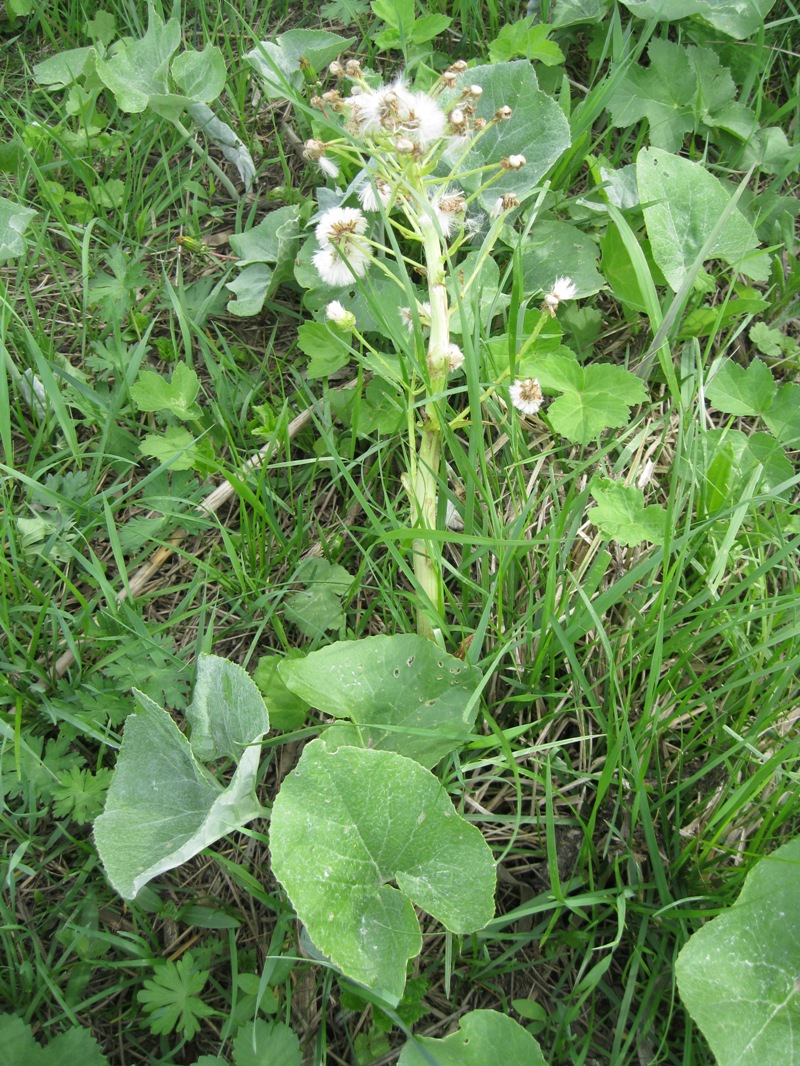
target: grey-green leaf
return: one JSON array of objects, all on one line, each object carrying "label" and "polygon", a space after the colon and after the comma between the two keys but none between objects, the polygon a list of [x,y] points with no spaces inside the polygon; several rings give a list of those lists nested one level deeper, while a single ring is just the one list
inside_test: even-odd
[{"label": "grey-green leaf", "polygon": [[224,658],[203,653],[198,657],[197,677],[192,702],[185,714],[192,728],[190,741],[192,750],[198,759],[207,762],[225,757],[240,760],[246,748],[269,731],[269,719],[267,709],[258,687],[242,667]]},{"label": "grey-green leaf", "polygon": [[[483,91],[478,107],[478,116],[490,121],[499,107],[508,106],[512,108],[511,118],[494,124],[482,135],[468,155],[463,168],[465,174],[483,166],[494,164],[499,165],[502,158],[518,154],[525,155],[526,163],[520,170],[508,170],[481,197],[485,207],[490,207],[500,194],[513,192],[520,196],[528,194],[570,144],[569,124],[559,105],[540,89],[532,65],[525,60],[472,67],[469,72],[470,83],[480,85]],[[465,175],[463,186],[472,191],[485,181],[488,175],[484,172]]]},{"label": "grey-green leaf", "polygon": [[0,263],[23,254],[26,249],[26,242],[23,235],[36,212],[0,196]]},{"label": "grey-green leaf", "polygon": [[676,973],[681,998],[706,1038],[718,1062],[727,1066],[764,1066],[768,1063],[794,1064],[800,1036],[800,990],[797,983],[800,970],[800,941],[796,934],[795,918],[800,910],[800,838],[796,838],[759,862],[749,873],[737,902],[694,934],[678,955]]},{"label": "grey-green leaf", "polygon": [[187,861],[223,835],[246,824],[262,812],[253,791],[260,753],[258,746],[247,747],[230,784],[224,789],[195,758],[189,743],[167,712],[141,693],[135,693],[142,710],[128,717],[117,765],[103,814],[95,822],[95,842],[110,882],[122,896],[131,900],[150,879]]},{"label": "grey-green leaf", "polygon": [[144,112],[151,97],[169,96],[169,67],[171,58],[179,46],[181,37],[181,28],[177,19],[172,18],[165,24],[156,11],[150,7],[148,30],[142,39],[125,42],[109,62],[97,57],[96,68],[101,80],[114,94],[121,110],[133,113]]},{"label": "grey-green leaf", "polygon": [[325,713],[352,721],[352,725],[334,725],[328,734],[339,743],[395,751],[430,768],[466,741],[477,713],[477,700],[469,703],[481,679],[480,671],[436,648],[430,641],[412,634],[389,636],[376,636],[357,641],[340,641],[301,658],[282,661],[278,672],[288,688]]},{"label": "grey-green leaf", "polygon": [[330,750],[322,739],[307,745],[295,770],[285,780],[273,808],[270,832],[273,872],[285,888],[313,943],[344,973],[396,1005],[403,993],[408,959],[420,953],[421,936],[414,903],[457,933],[473,932],[487,924],[494,912],[495,869],[492,855],[479,830],[459,816],[437,778],[417,763],[393,752],[344,747]]},{"label": "grey-green leaf", "polygon": [[457,1031],[442,1039],[422,1037],[406,1043],[398,1061],[398,1066],[429,1066],[432,1061],[439,1066],[482,1066],[494,1062],[501,1062],[509,1066],[547,1066],[538,1043],[521,1025],[509,1017],[492,1010],[475,1010],[461,1017]]},{"label": "grey-green leaf", "polygon": [[767,280],[770,259],[757,251],[759,243],[753,228],[737,207],[732,210],[713,241],[712,233],[729,205],[730,196],[721,183],[700,164],[655,148],[639,151],[636,167],[641,202],[645,204],[644,217],[654,257],[672,289],[677,292],[688,276],[702,250],[704,261],[720,257],[741,273],[757,280]]}]

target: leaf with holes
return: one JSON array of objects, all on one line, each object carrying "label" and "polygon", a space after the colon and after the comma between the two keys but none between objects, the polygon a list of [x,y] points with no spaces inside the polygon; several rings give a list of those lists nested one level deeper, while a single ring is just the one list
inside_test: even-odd
[{"label": "leaf with holes", "polygon": [[419,953],[422,942],[415,904],[443,923],[451,932],[468,933],[484,927],[494,914],[495,869],[492,855],[479,830],[459,816],[438,780],[423,766],[391,751],[329,746],[324,739],[308,743],[295,770],[287,777],[274,804],[270,832],[273,872],[285,889],[315,946],[350,978],[368,987],[394,1006],[403,994],[408,960]]},{"label": "leaf with holes", "polygon": [[547,1066],[538,1042],[516,1021],[493,1010],[474,1010],[461,1017],[457,1031],[442,1039],[422,1037],[414,1038],[405,1045],[398,1061],[398,1066],[426,1066],[433,1061],[439,1066],[481,1066],[494,1061],[506,1062],[511,1066]]},{"label": "leaf with holes", "polygon": [[287,687],[319,710],[340,719],[350,719],[332,726],[326,735],[337,743],[395,751],[430,768],[466,741],[477,713],[477,702],[471,699],[481,680],[480,671],[443,652],[425,638],[403,635],[375,636],[356,641],[340,641],[300,659],[283,660],[278,671]]}]

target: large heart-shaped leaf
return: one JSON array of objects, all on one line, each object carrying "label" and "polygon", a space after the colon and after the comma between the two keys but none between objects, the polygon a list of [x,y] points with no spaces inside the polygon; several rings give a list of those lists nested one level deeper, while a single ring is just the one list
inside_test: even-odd
[{"label": "large heart-shaped leaf", "polygon": [[499,165],[502,158],[518,154],[525,155],[526,163],[520,170],[509,170],[480,197],[488,208],[499,195],[506,193],[527,194],[570,145],[569,124],[562,110],[554,100],[540,89],[532,65],[525,60],[473,67],[469,71],[469,83],[480,85],[483,90],[478,107],[478,116],[491,121],[498,109],[505,106],[512,107],[510,119],[491,124],[469,153],[463,167],[463,185],[471,191],[484,182],[487,174],[479,168],[492,164]]},{"label": "large heart-shaped leaf", "polygon": [[705,1036],[718,1062],[727,1066],[764,1066],[768,1063],[794,1064],[800,1044],[800,941],[796,934],[796,916],[800,910],[800,838],[796,838],[759,862],[748,875],[740,895],[733,906],[697,931],[679,953],[676,965],[678,987],[682,1000]]},{"label": "large heart-shaped leaf", "polygon": [[337,743],[395,751],[430,768],[466,741],[477,713],[477,701],[469,705],[481,676],[478,670],[436,648],[430,641],[415,635],[396,635],[337,642],[301,658],[283,661],[278,670],[287,687],[326,714],[349,719],[352,724],[337,724],[327,732]]},{"label": "large heart-shaped leaf", "polygon": [[171,58],[179,46],[181,38],[181,28],[177,19],[171,18],[166,24],[151,5],[149,12],[148,30],[143,38],[125,42],[110,60],[106,61],[97,56],[95,63],[98,74],[103,82],[114,94],[121,110],[132,113],[141,113],[147,108],[150,98],[169,95],[169,66]]},{"label": "large heart-shaped leaf", "polygon": [[495,871],[492,855],[479,830],[459,816],[437,778],[417,763],[393,752],[329,746],[322,739],[308,744],[295,770],[286,779],[273,807],[270,833],[273,873],[284,886],[314,945],[351,979],[366,985],[393,1005],[400,1001],[405,983],[407,961],[421,950],[421,936],[414,903],[455,932],[466,933],[483,927],[492,918]]},{"label": "large heart-shaped leaf", "polygon": [[476,1010],[460,1017],[458,1030],[443,1039],[421,1037],[406,1043],[398,1061],[398,1066],[428,1066],[433,1061],[439,1066],[483,1066],[494,1061],[507,1063],[512,1066],[547,1066],[538,1043],[518,1022],[493,1010]]},{"label": "large heart-shaped leaf", "polygon": [[[756,280],[767,280],[770,262],[765,254],[756,252],[759,242],[752,226],[737,208],[730,211],[730,195],[718,180],[700,164],[655,148],[639,151],[636,165],[640,199],[645,204],[644,217],[654,257],[670,286],[677,292],[689,274],[702,250],[703,261],[718,258],[724,260],[737,270]],[[727,210],[729,215],[712,241],[712,235]]]},{"label": "large heart-shaped leaf", "polygon": [[123,897],[132,899],[149,880],[193,857],[216,840],[259,816],[263,811],[253,792],[260,758],[257,742],[269,726],[263,701],[254,684],[247,678],[256,695],[251,699],[242,697],[244,671],[230,663],[205,667],[215,680],[205,682],[207,695],[214,688],[221,702],[193,708],[193,717],[200,731],[199,748],[220,753],[246,745],[230,784],[224,788],[195,757],[189,742],[166,711],[140,692],[134,693],[142,711],[128,716],[117,765],[103,814],[94,822],[95,842],[110,882]]}]

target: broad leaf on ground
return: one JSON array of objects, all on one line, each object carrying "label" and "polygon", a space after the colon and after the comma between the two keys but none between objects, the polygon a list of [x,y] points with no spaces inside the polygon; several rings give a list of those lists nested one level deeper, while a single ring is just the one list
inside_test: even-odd
[{"label": "broad leaf on ground", "polygon": [[0,263],[25,253],[27,245],[23,235],[33,217],[37,214],[33,209],[27,208],[0,196]]},{"label": "broad leaf on ground", "polygon": [[253,740],[266,734],[270,727],[268,712],[260,692],[255,683],[243,668],[227,659],[214,655],[202,654],[198,657],[197,676],[192,701],[185,715],[191,726],[191,747],[196,757],[205,763],[225,757],[239,761]]},{"label": "broad leaf on ground", "polygon": [[659,505],[645,506],[643,491],[635,486],[629,486],[606,479],[597,479],[590,490],[597,506],[589,509],[587,517],[607,537],[625,546],[635,546],[645,541],[658,545],[663,545],[666,533],[667,512]]},{"label": "broad leaf on ground", "polygon": [[285,613],[287,620],[297,625],[303,634],[311,639],[318,639],[329,630],[340,628],[346,622],[342,601],[353,582],[353,578],[344,567],[320,558],[308,558],[299,564],[293,580],[306,585],[305,589],[288,596],[285,602]]},{"label": "broad leaf on ground", "polygon": [[356,42],[354,38],[346,39],[325,30],[297,29],[278,35],[275,41],[263,41],[244,57],[261,77],[263,86],[268,96],[277,99],[286,98],[287,94],[302,87],[301,59],[317,73],[322,73],[327,66]]},{"label": "broad leaf on ground", "polygon": [[109,1066],[107,1058],[88,1029],[74,1028],[56,1036],[44,1047],[40,1045],[23,1019],[11,1014],[0,1014],[0,1066],[53,1066],[54,1062],[61,1066]]},{"label": "broad leaf on ground", "polygon": [[704,261],[721,258],[738,271],[756,280],[766,280],[769,272],[769,257],[757,251],[759,242],[754,229],[737,207],[731,211],[715,239],[708,243],[722,216],[730,208],[730,194],[717,179],[698,163],[652,148],[640,151],[637,160],[637,177],[641,202],[645,203],[644,216],[654,258],[672,289],[677,292],[689,274],[702,249]]},{"label": "broad leaf on ground", "polygon": [[148,30],[142,39],[127,41],[108,62],[97,56],[95,63],[97,71],[102,81],[114,94],[121,110],[131,113],[141,113],[148,107],[151,97],[170,96],[169,77],[170,62],[181,41],[181,28],[178,20],[171,17],[166,24],[151,5],[149,12]]},{"label": "broad leaf on ground", "polygon": [[433,1061],[439,1066],[484,1066],[492,1062],[502,1062],[514,1066],[547,1066],[538,1043],[522,1026],[511,1018],[492,1010],[474,1010],[459,1018],[459,1030],[442,1039],[419,1037],[405,1044],[397,1066],[428,1066]]},{"label": "broad leaf on ground", "polygon": [[739,897],[731,907],[697,931],[680,952],[675,966],[680,997],[706,1038],[718,1062],[730,1066],[763,1066],[768,1063],[793,1063],[800,1040],[800,991],[797,984],[800,971],[800,942],[793,919],[800,910],[800,838],[796,838],[757,863],[748,875]]},{"label": "broad leaf on ground", "polygon": [[302,1054],[298,1038],[289,1026],[280,1022],[268,1022],[263,1019],[258,1019],[243,1026],[234,1040],[233,1049],[233,1066],[301,1066]]},{"label": "broad leaf on ground", "polygon": [[[95,821],[95,843],[111,884],[124,898],[133,899],[146,882],[190,859],[219,838],[251,821],[263,812],[253,793],[261,751],[256,743],[263,733],[254,732],[229,785],[225,789],[196,759],[188,742],[168,713],[140,692],[135,692],[141,711],[128,716],[115,772],[103,814]],[[221,707],[218,712],[224,720],[228,709]],[[261,729],[263,718],[253,728]]]},{"label": "broad leaf on ground", "polygon": [[[486,172],[477,168],[499,164],[501,158],[516,154],[523,154],[527,163],[518,170],[509,170],[480,196],[484,206],[490,208],[500,194],[515,193],[521,197],[529,193],[570,144],[569,123],[557,102],[540,89],[532,66],[527,60],[470,67],[468,80],[484,89],[476,110],[479,117],[491,120],[497,109],[503,106],[512,106],[512,116],[506,121],[492,124],[480,138],[465,159],[463,186],[471,192],[486,180]],[[459,94],[442,94],[455,102]]]},{"label": "broad leaf on ground", "polygon": [[766,16],[774,4],[774,0],[693,0],[623,0],[626,7],[641,18],[674,21],[694,14],[729,36],[739,39],[750,37],[760,29]]},{"label": "broad leaf on ground", "polygon": [[795,449],[800,448],[800,385],[790,382],[781,386],[768,411],[763,414],[764,420],[769,429],[784,446]]},{"label": "broad leaf on ground", "polygon": [[642,380],[620,366],[609,364],[592,364],[582,367],[573,356],[556,353],[539,355],[533,353],[530,357],[523,359],[517,369],[517,376],[536,378],[545,392],[554,391],[563,393],[545,409],[555,431],[574,442],[585,444],[594,439],[605,429],[625,425],[630,417],[630,407],[646,400],[646,392]]},{"label": "broad leaf on ground", "polygon": [[131,396],[140,411],[153,412],[166,411],[183,420],[194,420],[200,417],[202,411],[195,402],[200,391],[200,382],[195,370],[184,363],[176,363],[169,381],[155,371],[145,370],[141,372],[138,379],[131,387]]},{"label": "broad leaf on ground", "polygon": [[549,292],[557,276],[567,274],[576,287],[575,299],[582,299],[598,292],[605,283],[603,276],[595,269],[600,250],[593,239],[579,230],[575,225],[558,221],[544,221],[533,226],[524,247],[522,258],[523,279],[526,292]]},{"label": "broad leaf on ground", "polygon": [[349,747],[329,748],[323,739],[308,743],[295,770],[285,780],[273,808],[270,830],[273,873],[282,884],[316,947],[350,978],[368,987],[394,1006],[403,994],[408,960],[420,953],[422,941],[414,904],[456,933],[472,932],[485,926],[494,914],[495,869],[492,855],[479,830],[459,816],[437,778],[418,763],[392,752]]},{"label": "broad leaf on ground", "polygon": [[477,700],[470,709],[470,701],[480,681],[480,671],[443,652],[426,639],[411,635],[375,636],[356,641],[341,641],[301,658],[282,661],[278,672],[288,688],[324,713],[353,723],[333,725],[326,735],[338,743],[394,751],[431,767],[466,741],[477,713]]},{"label": "broad leaf on ground", "polygon": [[719,411],[738,416],[756,416],[769,410],[777,391],[777,386],[768,367],[761,359],[754,358],[746,369],[729,359],[725,360],[706,388],[706,397],[709,403]]}]

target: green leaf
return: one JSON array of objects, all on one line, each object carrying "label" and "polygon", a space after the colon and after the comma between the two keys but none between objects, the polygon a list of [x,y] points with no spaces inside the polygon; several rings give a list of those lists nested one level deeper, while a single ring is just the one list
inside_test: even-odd
[{"label": "green leaf", "polygon": [[415,19],[412,29],[410,39],[415,44],[423,44],[437,37],[449,27],[453,21],[451,17],[441,14],[428,14]]},{"label": "green leaf", "polygon": [[349,343],[344,335],[332,329],[327,323],[310,321],[302,324],[298,330],[297,339],[298,346],[311,360],[307,369],[307,376],[311,379],[326,377],[347,365],[353,354]]},{"label": "green leaf", "polygon": [[300,728],[307,718],[310,705],[306,700],[289,690],[277,669],[283,660],[281,656],[262,656],[259,660],[253,675],[253,680],[259,688],[269,711],[271,728],[288,731]]},{"label": "green leaf", "polygon": [[90,822],[102,812],[103,805],[112,776],[112,771],[101,768],[94,774],[87,770],[72,766],[61,778],[58,784],[53,787],[54,808],[53,813],[56,818],[70,817],[80,825]]},{"label": "green leaf", "polygon": [[610,0],[559,0],[551,7],[550,18],[554,28],[561,28],[582,23],[597,23],[603,19],[610,5]]},{"label": "green leaf", "polygon": [[[650,205],[644,207],[644,217],[654,257],[672,289],[678,291],[730,202],[729,191],[700,164],[653,148],[639,151],[636,167],[641,201]],[[722,258],[736,270],[756,280],[766,280],[769,272],[769,258],[764,254],[754,254],[759,242],[753,228],[737,207],[728,217],[720,233],[703,254],[703,260]]]},{"label": "green leaf", "polygon": [[800,909],[800,838],[795,838],[756,864],[748,874],[739,897],[731,907],[697,931],[680,952],[675,966],[680,997],[706,1038],[718,1062],[730,1066],[763,1066],[767,1063],[794,1063],[800,1034],[800,995],[796,978],[800,970],[800,943],[792,931],[792,918]]},{"label": "green leaf", "polygon": [[[447,287],[453,311],[450,320],[450,329],[453,334],[474,334],[476,314],[479,321],[488,325],[493,317],[501,313],[509,304],[511,297],[502,292],[498,265],[493,257],[482,255],[478,250],[467,254],[460,262],[458,271],[450,273],[447,278]],[[462,278],[472,282],[465,297],[462,292]],[[472,279],[477,269],[477,277]]]},{"label": "green leaf", "polygon": [[140,445],[140,450],[143,455],[153,458],[161,464],[169,465],[172,471],[177,471],[207,468],[213,461],[213,449],[209,442],[197,439],[185,428],[177,426],[168,426],[162,435],[147,434]]},{"label": "green leaf", "polygon": [[304,635],[312,639],[319,639],[328,630],[341,628],[345,621],[342,599],[350,588],[353,578],[345,569],[324,559],[312,558],[303,561],[297,569],[293,580],[307,584],[307,588],[286,598],[285,613],[287,619],[298,627]]},{"label": "green leaf", "polygon": [[35,82],[52,90],[65,88],[93,71],[97,52],[93,46],[65,50],[33,66],[33,74]]},{"label": "green leaf", "polygon": [[548,406],[547,413],[554,430],[573,442],[585,444],[594,439],[605,429],[625,425],[629,419],[631,406],[643,402],[648,397],[642,380],[622,367],[608,364],[593,364],[581,368],[574,357],[556,353],[532,356],[522,361],[518,369],[518,376],[536,378],[544,390],[558,391],[564,393]]},{"label": "green leaf", "polygon": [[144,37],[138,40],[124,41],[111,60],[105,61],[98,56],[96,60],[97,72],[104,84],[112,91],[121,110],[131,113],[141,113],[148,107],[151,97],[170,96],[169,79],[169,68],[171,57],[180,45],[181,29],[177,19],[172,18],[165,24],[154,8],[150,5],[148,29]]},{"label": "green leaf", "polygon": [[245,267],[235,280],[226,284],[226,288],[234,294],[234,298],[228,302],[228,310],[238,317],[248,317],[260,313],[272,288],[274,273],[272,268],[262,263],[256,263]]},{"label": "green leaf", "polygon": [[475,1010],[461,1016],[457,1031],[442,1039],[418,1037],[406,1043],[398,1060],[398,1066],[428,1066],[433,1061],[439,1066],[482,1066],[494,1062],[502,1062],[514,1066],[547,1066],[538,1042],[516,1021],[493,1010]]},{"label": "green leaf", "polygon": [[184,421],[198,419],[202,413],[195,401],[200,391],[200,381],[195,371],[185,363],[176,363],[170,381],[154,371],[146,370],[140,372],[138,379],[131,387],[131,396],[139,410],[149,412],[166,411]]},{"label": "green leaf", "polygon": [[166,1034],[176,1031],[191,1039],[200,1029],[200,1019],[212,1015],[216,1012],[199,998],[209,977],[208,971],[199,969],[195,963],[191,952],[187,952],[178,962],[168,961],[161,962],[156,965],[154,978],[144,982],[143,987],[138,993],[138,999],[148,1017],[150,1031],[156,1034]]},{"label": "green leaf", "polygon": [[414,17],[414,0],[372,0],[371,8],[374,15],[395,30],[402,30],[404,36],[407,41],[413,29]]},{"label": "green leaf", "polygon": [[770,430],[784,446],[795,449],[800,446],[800,385],[793,383],[787,383],[780,388],[768,411],[763,416],[766,424]]},{"label": "green leaf", "polygon": [[770,408],[777,391],[777,387],[769,369],[760,359],[754,358],[746,369],[729,359],[724,361],[712,380],[706,387],[706,397],[711,405],[718,410],[737,416],[747,415],[752,416],[763,414]]},{"label": "green leaf", "polygon": [[298,206],[290,205],[269,212],[261,222],[250,230],[231,236],[230,243],[232,250],[239,259],[239,266],[246,266],[251,263],[267,263],[279,265],[285,265],[293,260],[300,231]]},{"label": "green leaf", "polygon": [[30,1027],[21,1018],[8,1014],[0,1014],[0,1066],[52,1066],[56,1063],[60,1066],[109,1066],[108,1060],[89,1031],[81,1028],[72,1029],[56,1036],[43,1048],[33,1036]]},{"label": "green leaf", "polygon": [[678,44],[665,40],[655,39],[648,47],[649,67],[632,66],[629,71],[618,83],[608,105],[613,125],[619,127],[632,126],[644,119],[648,120],[650,144],[671,151],[678,150],[686,134],[694,129],[694,100],[696,92],[696,75],[692,69],[685,49]]},{"label": "green leaf", "polygon": [[94,18],[87,21],[86,26],[86,32],[88,37],[97,44],[98,43],[107,48],[116,34],[116,17],[111,13],[104,10],[98,10]]},{"label": "green leaf", "polygon": [[[483,204],[488,210],[500,194],[513,192],[522,197],[532,192],[534,187],[571,143],[568,121],[556,101],[540,90],[533,67],[526,60],[472,67],[469,72],[470,83],[479,85],[484,89],[476,110],[479,117],[491,120],[499,107],[507,105],[513,108],[511,119],[491,125],[468,154],[463,165],[463,186],[470,191],[475,191],[486,179],[485,173],[472,174],[473,169],[489,165],[497,165],[502,157],[517,154],[525,155],[526,165],[518,170],[508,171],[480,196]],[[447,103],[455,103],[458,94],[442,94]]]},{"label": "green leaf", "polygon": [[522,263],[524,288],[528,292],[549,292],[557,276],[567,274],[577,287],[576,299],[582,299],[598,292],[605,285],[605,280],[596,268],[600,249],[593,239],[572,224],[558,221],[545,221],[534,225],[523,248]]},{"label": "green leaf", "polygon": [[528,17],[514,23],[503,26],[497,38],[489,44],[489,57],[492,63],[506,62],[520,57],[532,61],[539,61],[548,66],[555,65],[564,61],[564,54],[555,42],[547,39],[553,27],[543,24],[532,25]]},{"label": "green leaf", "polygon": [[269,731],[270,725],[267,708],[256,684],[242,667],[225,658],[201,653],[198,658],[196,682],[192,702],[185,714],[191,726],[191,748],[197,758],[205,762],[227,757],[238,762],[254,738],[263,736]]},{"label": "green leaf", "polygon": [[[260,751],[256,743],[262,735],[254,732],[229,785],[224,789],[196,759],[189,744],[168,713],[143,694],[135,692],[142,711],[128,716],[113,781],[109,790],[105,811],[95,822],[95,843],[111,884],[124,898],[133,899],[145,883],[188,860],[225,834],[248,823],[262,812],[254,793]],[[228,711],[224,706],[219,710],[224,721]],[[235,729],[227,730],[223,720],[222,731],[233,734]]]},{"label": "green leaf", "polygon": [[242,1027],[234,1040],[233,1051],[233,1059],[235,1066],[301,1066],[302,1055],[298,1038],[288,1025],[280,1022],[268,1022],[262,1019],[257,1020]]},{"label": "green leaf", "polygon": [[23,235],[36,213],[34,210],[21,206],[10,200],[0,196],[0,263],[16,257],[25,253],[27,245]]},{"label": "green leaf", "polygon": [[738,0],[623,0],[626,7],[641,18],[673,21],[689,16],[696,15],[727,35],[740,39],[750,37],[760,29],[775,0],[747,0],[746,4]]},{"label": "green leaf", "polygon": [[288,89],[301,89],[304,80],[301,71],[301,58],[316,72],[321,73],[327,65],[355,44],[355,38],[346,39],[324,30],[313,30],[297,29],[278,35],[275,41],[263,41],[246,55],[246,59],[260,76],[267,96],[274,99],[286,98]]},{"label": "green leaf", "polygon": [[590,491],[598,506],[588,510],[587,517],[606,537],[624,546],[636,546],[645,541],[658,545],[663,545],[666,533],[667,512],[659,505],[644,506],[644,492],[634,486],[629,486],[606,479],[596,479]]},{"label": "green leaf", "polygon": [[187,50],[178,55],[172,63],[171,73],[176,83],[186,97],[193,101],[207,104],[213,102],[221,93],[225,85],[227,74],[225,62],[221,51],[217,46],[208,45],[201,51]]},{"label": "green leaf", "polygon": [[295,770],[286,778],[274,804],[270,832],[274,874],[283,885],[315,946],[349,977],[369,987],[393,1005],[399,1001],[405,984],[407,960],[419,953],[422,941],[414,903],[456,933],[467,933],[482,928],[494,914],[495,871],[492,855],[479,830],[460,817],[437,779],[418,763],[391,752],[344,747],[330,750],[321,739],[307,745]]},{"label": "green leaf", "polygon": [[341,641],[297,659],[283,660],[278,672],[289,689],[326,714],[352,721],[352,725],[335,725],[327,732],[337,743],[394,751],[431,768],[450,752],[462,746],[469,734],[477,713],[477,701],[467,710],[481,677],[478,670],[438,649],[429,641],[415,635],[374,636],[356,641]]}]

